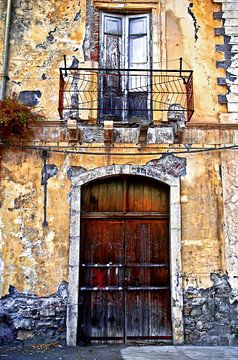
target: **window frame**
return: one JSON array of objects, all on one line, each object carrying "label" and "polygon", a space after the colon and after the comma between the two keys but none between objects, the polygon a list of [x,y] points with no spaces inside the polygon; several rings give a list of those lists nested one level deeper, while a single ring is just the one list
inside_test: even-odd
[{"label": "window frame", "polygon": [[[138,66],[138,70],[148,70],[151,74],[153,61],[152,58],[153,53],[152,44],[152,13],[147,11],[146,12],[128,13],[118,13],[112,12],[100,11],[99,34],[99,60],[98,58],[99,68],[102,72],[106,67],[106,53],[104,45],[105,43],[105,35],[106,33],[110,34],[110,32],[106,32],[106,20],[105,22],[106,17],[111,17],[121,19],[121,34],[114,34],[121,37],[120,44],[120,66],[118,70],[125,69],[129,69],[130,61],[129,57],[130,55],[130,37],[137,37],[141,34],[134,34],[130,35],[130,20],[143,17],[146,18],[146,32],[140,35],[146,35],[146,39],[147,45],[146,49],[147,55],[147,62],[144,69]],[[115,123],[122,124],[126,124],[131,123],[129,119],[128,110],[129,112],[128,101],[128,85],[124,80],[123,82],[122,89],[123,95],[127,104],[125,108],[122,111],[122,115],[120,120],[116,119],[115,120],[110,118]],[[103,123],[108,118],[102,112],[103,107],[102,103],[103,99],[102,90],[102,81],[103,80],[99,79],[99,123]],[[152,115],[151,96],[149,96],[147,101],[148,103],[148,113],[146,117],[148,123],[151,123]],[[152,80],[151,78],[149,86],[152,87]],[[134,65],[132,68],[136,69]],[[140,122],[139,120],[136,122]]]}]

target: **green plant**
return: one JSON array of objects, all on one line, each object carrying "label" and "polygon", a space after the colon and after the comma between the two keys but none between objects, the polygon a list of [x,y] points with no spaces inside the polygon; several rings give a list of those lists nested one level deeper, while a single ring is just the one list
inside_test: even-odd
[{"label": "green plant", "polygon": [[238,339],[238,326],[235,331],[235,338]]},{"label": "green plant", "polygon": [[32,137],[33,133],[31,128],[29,124],[32,121],[37,120],[42,118],[42,116],[32,113],[31,109],[27,106],[23,104],[19,103],[15,96],[11,98],[9,97],[0,101],[0,141],[6,144],[10,144],[18,139],[28,139]]}]

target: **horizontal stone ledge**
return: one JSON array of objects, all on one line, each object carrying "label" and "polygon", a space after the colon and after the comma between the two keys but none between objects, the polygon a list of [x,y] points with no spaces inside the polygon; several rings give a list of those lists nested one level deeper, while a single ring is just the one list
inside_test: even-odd
[{"label": "horizontal stone ledge", "polygon": [[233,84],[229,86],[230,90],[231,93],[237,95],[238,95],[238,84]]},{"label": "horizontal stone ledge", "polygon": [[233,18],[227,19],[225,19],[225,23],[224,26],[225,28],[230,27],[237,27],[238,21],[238,17],[234,19]]},{"label": "horizontal stone ledge", "polygon": [[234,77],[238,76],[238,68],[236,67],[231,66],[234,64],[232,64],[227,70],[230,75],[232,76],[233,74]]},{"label": "horizontal stone ledge", "polygon": [[223,19],[238,19],[238,10],[233,10],[235,11],[223,11],[222,14]]},{"label": "horizontal stone ledge", "polygon": [[228,3],[235,2],[235,0],[213,0],[215,4],[216,3]]},{"label": "horizontal stone ledge", "polygon": [[238,45],[234,44],[236,45],[232,45],[231,52],[232,53],[238,53]]},{"label": "horizontal stone ledge", "polygon": [[221,124],[238,124],[238,110],[237,108],[237,113],[231,113],[233,114],[226,113],[222,113],[219,115],[219,119]]},{"label": "horizontal stone ledge", "polygon": [[238,103],[238,95],[236,94],[230,93],[227,95],[226,96],[229,103]]},{"label": "horizontal stone ledge", "polygon": [[108,9],[112,10],[119,9],[138,10],[149,10],[157,7],[158,6],[158,2],[155,3],[151,2],[146,3],[142,2],[136,2],[138,3],[133,2],[129,3],[119,3],[121,2],[116,3],[112,2],[108,3],[100,1],[96,1],[94,4],[95,7],[102,9]]},{"label": "horizontal stone ledge", "polygon": [[226,81],[228,86],[232,84],[238,84],[238,77],[236,75],[232,75],[229,70],[228,68],[227,72]]},{"label": "horizontal stone ledge", "polygon": [[229,40],[229,44],[231,45],[235,44],[234,45],[238,44],[238,36],[231,36]]},{"label": "horizontal stone ledge", "polygon": [[231,68],[237,68],[238,66],[238,56],[237,52],[235,52],[231,51]]},{"label": "horizontal stone ledge", "polygon": [[237,122],[238,120],[238,103],[233,103],[229,102],[227,105],[228,109],[228,112],[232,113],[236,112],[237,114]]},{"label": "horizontal stone ledge", "polygon": [[222,5],[222,9],[225,11],[237,11],[238,9],[238,3],[233,1],[232,2],[230,1],[224,0],[226,1],[219,1],[223,3]]},{"label": "horizontal stone ledge", "polygon": [[230,36],[233,35],[237,35],[238,33],[238,26],[234,26],[230,27],[231,26],[225,26],[225,34]]}]

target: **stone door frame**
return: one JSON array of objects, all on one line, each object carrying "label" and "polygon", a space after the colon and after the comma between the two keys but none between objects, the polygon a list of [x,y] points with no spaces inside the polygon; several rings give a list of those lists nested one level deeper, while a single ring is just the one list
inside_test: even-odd
[{"label": "stone door frame", "polygon": [[171,295],[171,312],[173,336],[173,344],[183,344],[184,340],[183,313],[182,274],[181,251],[181,217],[180,194],[180,178],[172,175],[164,169],[157,168],[152,166],[149,163],[144,166],[128,165],[114,165],[102,167],[87,171],[83,168],[79,167],[71,167],[68,172],[71,182],[70,205],[70,237],[69,260],[69,281],[68,294],[67,317],[66,323],[67,329],[67,346],[77,346],[78,310],[79,280],[80,246],[80,228],[81,206],[81,187],[85,184],[98,179],[122,174],[129,175],[138,175],[154,179],[170,186],[170,273]]}]

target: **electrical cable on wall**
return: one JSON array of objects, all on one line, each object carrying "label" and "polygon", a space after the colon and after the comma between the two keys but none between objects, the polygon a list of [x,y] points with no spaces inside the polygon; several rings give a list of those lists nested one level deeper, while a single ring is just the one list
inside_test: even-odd
[{"label": "electrical cable on wall", "polygon": [[[190,147],[186,150],[181,150],[177,151],[171,150],[171,147],[165,149],[165,151],[147,152],[141,152],[137,153],[133,152],[128,153],[120,152],[109,152],[108,147],[100,148],[100,150],[104,149],[108,151],[103,152],[88,151],[76,150],[68,150],[63,147],[61,148],[57,147],[57,148],[49,146],[50,147],[44,146],[28,146],[12,145],[12,147],[24,150],[47,151],[47,152],[56,153],[81,155],[85,155],[106,156],[104,155],[113,156],[131,156],[135,155],[140,156],[146,156],[163,155],[168,154],[172,155],[189,154],[201,153],[217,151],[225,150],[238,149],[238,144],[233,144],[235,145],[225,146],[212,147],[206,148],[201,148],[193,149]],[[138,151],[141,150],[137,147]]]}]

